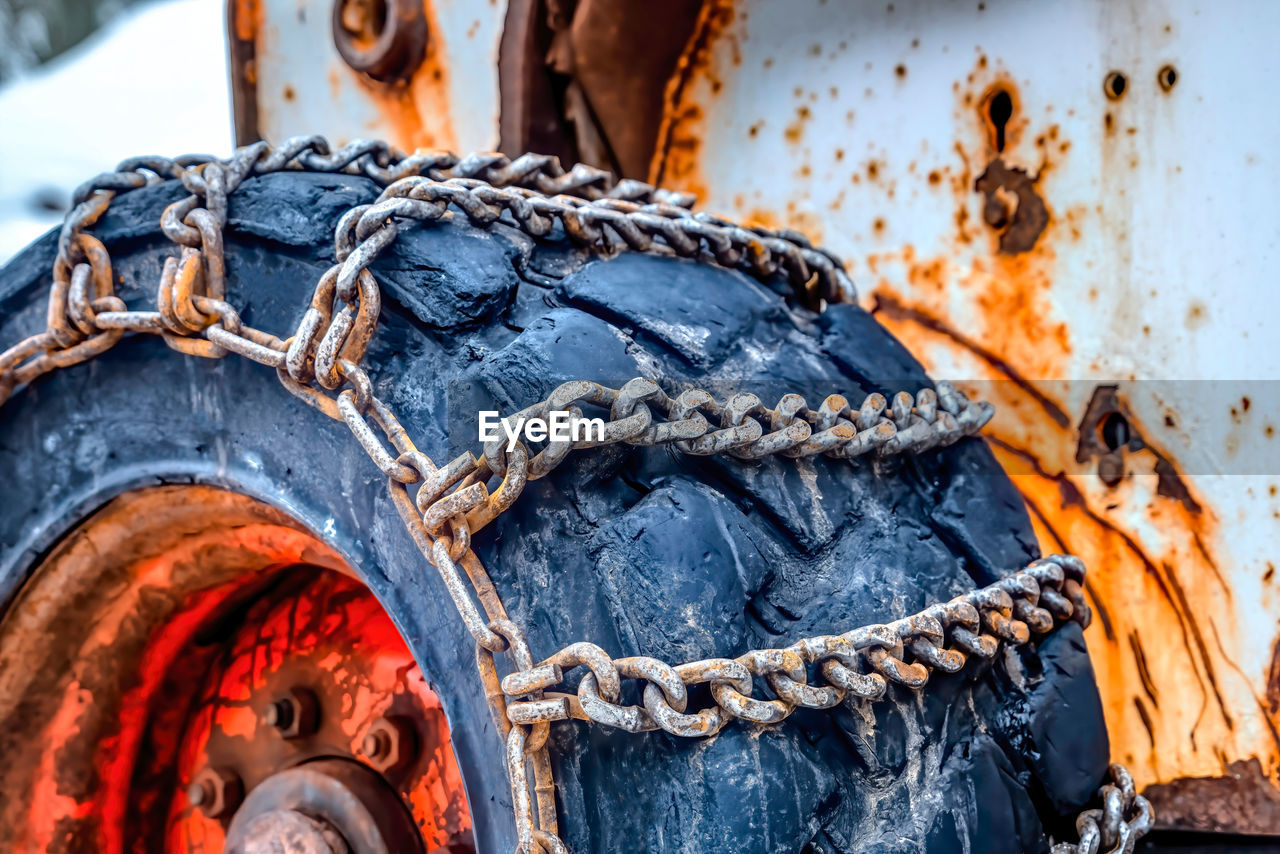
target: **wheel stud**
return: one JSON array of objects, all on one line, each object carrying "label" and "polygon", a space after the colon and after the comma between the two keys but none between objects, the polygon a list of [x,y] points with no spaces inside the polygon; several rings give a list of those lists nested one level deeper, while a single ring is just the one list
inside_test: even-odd
[{"label": "wheel stud", "polygon": [[227,768],[207,767],[199,772],[192,780],[187,789],[188,802],[210,818],[222,818],[231,814],[239,805],[243,797],[243,784],[235,772]]},{"label": "wheel stud", "polygon": [[397,772],[411,765],[417,753],[417,735],[412,723],[406,718],[399,716],[389,716],[377,719],[372,723],[361,744],[361,753],[372,768],[384,774]]},{"label": "wheel stud", "polygon": [[293,704],[283,699],[277,699],[268,706],[264,713],[264,722],[270,726],[280,729],[285,729],[291,725],[293,717]]},{"label": "wheel stud", "polygon": [[391,751],[391,746],[385,732],[371,732],[365,736],[362,745],[362,753],[371,761],[379,761],[386,757]]},{"label": "wheel stud", "polygon": [[288,692],[272,701],[264,710],[262,717],[263,723],[277,730],[283,738],[290,739],[311,735],[318,729],[319,719],[319,704],[314,694],[309,690],[298,688],[291,688]]}]

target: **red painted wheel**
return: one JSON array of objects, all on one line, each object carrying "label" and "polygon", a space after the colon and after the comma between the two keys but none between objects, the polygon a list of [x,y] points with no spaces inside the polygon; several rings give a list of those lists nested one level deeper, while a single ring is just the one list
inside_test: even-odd
[{"label": "red painted wheel", "polygon": [[8,764],[0,793],[0,822],[9,829],[6,851],[215,852],[223,851],[426,852],[473,850],[466,796],[441,704],[382,607],[334,552],[288,517],[252,499],[204,486],[147,489],[117,498],[62,540],[25,585],[0,624],[0,750]]}]

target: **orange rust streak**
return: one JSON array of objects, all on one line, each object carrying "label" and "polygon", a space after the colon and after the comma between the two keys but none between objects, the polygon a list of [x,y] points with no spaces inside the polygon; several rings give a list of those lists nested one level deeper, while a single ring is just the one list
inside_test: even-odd
[{"label": "orange rust streak", "polygon": [[1154,706],[1158,708],[1159,704],[1156,687],[1151,679],[1140,637],[1135,629],[1129,633],[1128,638],[1140,676],[1143,688]]},{"label": "orange rust streak", "polygon": [[908,306],[897,296],[882,288],[873,295],[874,304],[871,313],[878,316],[885,315],[897,322],[911,322],[948,337],[962,347],[979,356],[993,368],[1013,382],[1035,400],[1050,418],[1060,427],[1070,427],[1070,420],[1065,411],[1043,393],[1004,359],[969,336],[918,309]]},{"label": "orange rust streak", "polygon": [[[993,384],[999,417],[986,429],[998,456],[1025,496],[1038,534],[1046,547],[1080,554],[1090,566],[1089,595],[1099,610],[1101,635],[1088,634],[1116,758],[1134,765],[1140,785],[1186,776],[1217,776],[1234,759],[1256,755],[1273,776],[1280,767],[1280,742],[1274,737],[1275,717],[1258,698],[1258,689],[1226,652],[1232,645],[1212,646],[1207,635],[1217,627],[1212,602],[1227,580],[1207,549],[1216,522],[1199,503],[1137,490],[1129,480],[1109,492],[1091,475],[1070,475],[1077,438],[1067,407],[1048,397],[1053,384],[1029,380],[1008,365],[1006,336],[960,334],[945,320],[882,284],[873,302],[878,319],[928,364],[931,354],[945,352],[976,360],[974,377],[1006,381]],[[1171,542],[1154,554],[1125,523],[1129,494],[1148,502],[1144,516],[1168,535]],[[1262,742],[1250,741],[1253,730],[1239,721],[1260,715]],[[1146,451],[1131,458],[1130,468],[1153,456]],[[1141,638],[1141,655],[1128,640],[1131,634]],[[918,275],[926,266],[911,259],[910,269]],[[1135,422],[1135,428],[1146,437],[1151,433]]]},{"label": "orange rust streak", "polygon": [[[1030,109],[1012,80],[980,59],[969,80],[957,82],[955,163],[936,170],[930,188],[950,187],[954,195],[953,235],[923,258],[910,245],[865,257],[876,287],[867,301],[879,320],[931,369],[945,363],[947,372],[985,382],[999,414],[985,432],[1026,500],[1036,533],[1046,547],[1080,554],[1092,569],[1086,587],[1099,615],[1100,630],[1087,633],[1101,689],[1115,757],[1132,765],[1140,786],[1184,776],[1219,776],[1231,761],[1257,756],[1274,780],[1280,765],[1280,741],[1275,734],[1278,713],[1261,698],[1267,673],[1255,674],[1258,656],[1246,656],[1258,643],[1242,638],[1229,584],[1243,568],[1222,566],[1214,554],[1216,518],[1190,491],[1180,497],[1165,490],[1170,474],[1180,487],[1192,487],[1169,463],[1175,457],[1158,446],[1159,433],[1132,421],[1150,450],[1125,453],[1125,478],[1112,489],[1075,461],[1079,397],[1068,383],[1041,379],[1077,376],[1071,335],[1060,315],[1054,288],[1060,254],[1080,241],[1090,209],[1054,209],[1044,182],[1074,150],[1055,123],[1033,131]],[[998,157],[1006,167],[993,173],[1025,180],[1048,212],[1048,222],[1027,252],[1002,252],[1001,185],[991,196],[975,192],[974,176],[985,172]],[[1009,93],[1002,141],[990,110],[998,89]]]},{"label": "orange rust streak", "polygon": [[[1001,457],[1000,450],[1014,454],[1035,468],[1039,477],[1054,484],[1061,499],[1059,518],[1074,507],[1091,523],[1108,534],[1118,537],[1130,554],[1140,562],[1144,573],[1154,581],[1162,597],[1178,619],[1184,646],[1190,654],[1193,640],[1206,676],[1228,728],[1232,727],[1233,723],[1222,697],[1203,638],[1181,586],[1165,563],[1164,571],[1146,555],[1142,548],[1132,536],[1093,511],[1078,488],[1063,474],[1054,475],[1041,468],[1038,460],[1028,452],[992,436],[991,443],[997,447],[997,457]],[[1026,498],[1025,481],[1020,477],[1018,486]],[[1189,655],[1192,661],[1196,661],[1195,656]]]},{"label": "orange rust streak", "polygon": [[420,148],[458,150],[458,141],[452,119],[449,60],[443,38],[444,31],[438,24],[432,3],[424,1],[428,37],[422,62],[407,80],[392,82],[378,81],[341,63],[331,69],[326,84],[332,100],[340,101],[344,87],[354,87],[360,90],[361,99],[373,103],[378,118],[369,122],[367,135],[381,137],[396,146],[408,151]]},{"label": "orange rust streak", "polygon": [[[1262,698],[1256,691],[1252,691],[1253,697],[1271,736],[1273,743],[1280,747],[1280,733]],[[1210,620],[1210,629],[1214,637],[1215,643],[1228,665],[1244,680],[1248,683],[1248,677],[1227,655],[1218,632],[1216,623]]]},{"label": "orange rust streak", "polygon": [[233,0],[232,17],[236,31],[236,36],[239,40],[249,42],[255,40],[257,33],[261,31],[262,25],[262,8],[260,0]]},{"label": "orange rust streak", "polygon": [[[731,0],[709,0],[702,4],[693,32],[665,89],[663,116],[649,170],[649,181],[657,185],[679,188],[701,198],[706,198],[706,183],[701,174],[701,151],[706,129],[704,112],[691,93],[694,87],[708,81],[711,88],[716,89],[712,53],[721,37],[729,33],[735,14]],[[729,46],[736,52],[738,46],[734,43]]]}]

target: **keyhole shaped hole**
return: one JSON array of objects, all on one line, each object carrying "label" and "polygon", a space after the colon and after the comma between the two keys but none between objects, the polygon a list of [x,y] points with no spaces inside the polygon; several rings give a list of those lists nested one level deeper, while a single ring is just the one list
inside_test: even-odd
[{"label": "keyhole shaped hole", "polygon": [[1112,412],[1107,415],[1100,425],[1100,431],[1103,442],[1109,451],[1114,451],[1126,445],[1129,440],[1129,425],[1124,416],[1116,412]]},{"label": "keyhole shaped hole", "polygon": [[1013,99],[1006,89],[996,89],[989,98],[987,102],[987,115],[993,135],[992,141],[997,152],[1003,152],[1006,144],[1006,131],[1008,123],[1013,114]]}]

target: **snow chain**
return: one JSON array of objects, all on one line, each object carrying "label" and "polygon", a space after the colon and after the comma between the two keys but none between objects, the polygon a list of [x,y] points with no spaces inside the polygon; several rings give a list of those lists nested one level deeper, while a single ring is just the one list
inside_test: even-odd
[{"label": "snow chain", "polygon": [[[615,390],[589,381],[568,382],[511,420],[564,412],[581,419],[584,405],[609,411],[604,436],[587,441],[551,441],[532,457],[524,444],[492,443],[438,466],[417,448],[359,365],[379,317],[380,291],[368,267],[402,229],[462,213],[479,228],[501,221],[536,238],[559,235],[601,253],[630,250],[686,257],[788,282],[795,300],[812,308],[853,298],[854,291],[838,259],[793,232],[746,228],[690,210],[693,199],[581,165],[565,172],[555,158],[527,154],[514,160],[498,154],[402,153],[380,142],[356,142],[332,152],[323,137],[293,138],[276,149],[257,142],[224,159],[137,157],[79,187],[58,241],[46,329],[0,353],[0,403],[42,374],[88,360],[114,346],[126,332],[159,334],[174,350],[211,359],[235,353],[274,369],[289,392],[347,426],[387,479],[391,497],[417,547],[439,572],[476,646],[477,663],[496,726],[504,738],[520,854],[567,852],[558,830],[548,739],[550,722],[575,718],[633,732],[661,729],[680,737],[712,736],[734,719],[773,725],[798,708],[829,709],[849,697],[873,700],[884,696],[889,681],[920,690],[934,669],[953,674],[972,656],[991,660],[1003,646],[1020,646],[1068,621],[1089,624],[1081,561],[1072,556],[1051,555],[998,582],[892,623],[803,639],[783,649],[752,650],[734,659],[710,659],[676,665],[645,657],[613,658],[593,643],[577,642],[540,661],[533,656],[522,630],[512,622],[470,542],[473,534],[508,508],[529,481],[546,476],[574,449],[613,443],[672,446],[683,454],[844,458],[920,453],[976,433],[994,413],[988,403],[972,403],[948,384],[888,399],[873,393],[856,408],[836,394],[811,409],[800,395],[787,394],[770,409],[751,393],[720,401],[698,388],[668,394],[653,380],[637,377]],[[385,188],[375,203],[351,208],[336,225],[336,263],[322,277],[295,333],[284,339],[244,324],[227,297],[223,241],[230,194],[249,177],[284,170],[365,175]],[[114,195],[169,179],[179,179],[192,194],[164,210],[160,227],[181,251],[164,262],[155,311],[132,310],[115,294],[109,251],[87,231],[106,211]],[[1077,819],[1079,843],[1055,845],[1054,852],[1128,851],[1151,824],[1152,810],[1122,766],[1113,765],[1098,808]],[[688,708],[688,687],[707,682],[715,705],[696,711]],[[635,680],[644,705],[620,705],[624,680]],[[574,695],[554,690],[578,667],[586,668]],[[767,682],[774,699],[753,696],[757,677]],[[500,678],[495,656],[507,654],[511,672]]]}]

